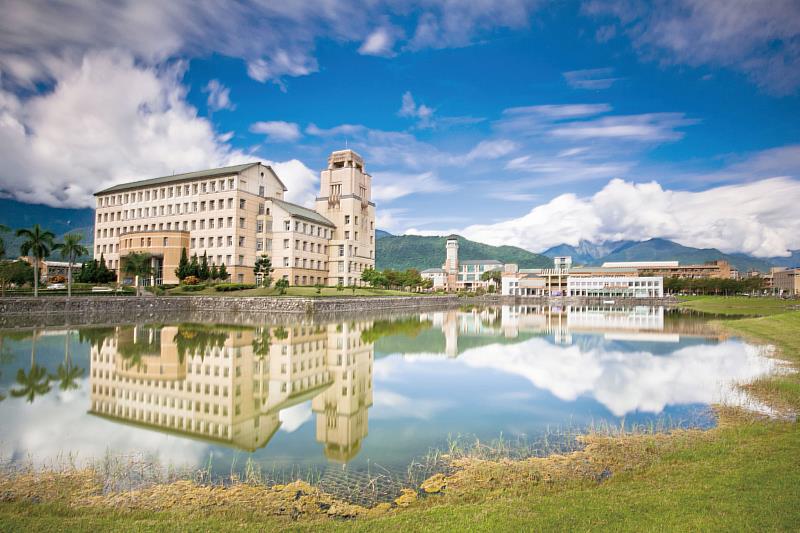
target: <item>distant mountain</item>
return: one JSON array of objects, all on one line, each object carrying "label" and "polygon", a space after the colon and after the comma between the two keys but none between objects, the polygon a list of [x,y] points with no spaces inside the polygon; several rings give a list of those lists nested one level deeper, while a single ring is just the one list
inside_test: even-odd
[{"label": "distant mountain", "polygon": [[787,257],[777,257],[769,258],[769,262],[775,266],[792,267],[800,267],[800,250],[791,251],[791,255]]},{"label": "distant mountain", "polygon": [[375,232],[375,236],[376,240],[386,237],[390,237],[394,235],[386,231],[378,229],[376,229]]},{"label": "distant mountain", "polygon": [[[424,269],[441,267],[445,260],[446,237],[401,235],[399,236],[385,236],[376,240],[376,268],[382,270],[387,268],[401,270],[409,268]],[[501,246],[497,247],[471,241],[459,236],[459,260],[493,259],[506,263],[516,263],[522,268],[535,268],[552,267],[552,260],[542,255],[533,253],[518,247],[508,246]]]},{"label": "distant mountain", "polygon": [[593,243],[586,240],[581,240],[577,246],[563,244],[550,248],[541,254],[551,258],[559,256],[571,256],[573,260],[573,264],[580,265],[593,265],[600,259],[608,255],[617,249],[632,242],[633,241],[609,241],[601,243]]},{"label": "distant mountain", "polygon": [[653,261],[676,260],[683,264],[697,264],[719,259],[727,261],[741,272],[746,272],[753,269],[765,272],[769,270],[771,264],[769,260],[756,258],[743,254],[726,254],[717,249],[711,248],[701,249],[684,246],[668,240],[655,238],[645,241],[627,243],[602,258],[600,262],[627,261]]},{"label": "distant mountain", "polygon": [[46,229],[58,235],[67,233],[77,228],[94,227],[94,210],[90,208],[74,209],[56,208],[41,204],[27,204],[8,199],[0,199],[0,223],[15,229],[24,227],[28,228],[37,223]]}]

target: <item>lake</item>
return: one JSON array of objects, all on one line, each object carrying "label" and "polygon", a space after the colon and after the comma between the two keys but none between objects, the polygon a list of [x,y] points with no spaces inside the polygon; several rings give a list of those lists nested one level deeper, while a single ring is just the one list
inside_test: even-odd
[{"label": "lake", "polygon": [[386,472],[388,477],[402,475],[412,463],[423,464],[433,450],[445,450],[460,443],[500,442],[529,454],[539,452],[544,438],[574,446],[573,434],[596,428],[664,430],[679,427],[711,427],[716,422],[709,405],[721,402],[766,409],[739,392],[735,386],[774,371],[775,363],[764,348],[715,333],[704,316],[650,307],[620,308],[600,307],[476,306],[422,313],[340,319],[272,318],[269,324],[250,321],[175,316],[142,322],[2,331],[0,353],[0,452],[5,463],[47,466],[96,464],[116,459],[194,470],[203,469],[213,479],[248,469],[323,480],[366,472]]}]

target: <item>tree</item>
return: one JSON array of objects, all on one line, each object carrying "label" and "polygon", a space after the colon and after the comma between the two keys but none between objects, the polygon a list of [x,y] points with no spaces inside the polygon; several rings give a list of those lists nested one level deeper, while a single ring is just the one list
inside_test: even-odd
[{"label": "tree", "polygon": [[97,265],[94,282],[101,283],[108,283],[115,280],[115,275],[112,271],[108,269],[104,256],[102,253],[100,259]]},{"label": "tree", "polygon": [[229,278],[229,274],[227,272],[226,266],[223,262],[219,267],[218,276],[219,274],[219,279],[224,282],[225,281]]},{"label": "tree", "polygon": [[61,257],[67,260],[68,264],[68,274],[67,279],[68,297],[71,297],[72,279],[72,263],[79,257],[89,255],[88,249],[80,243],[83,238],[83,235],[75,233],[64,235],[63,243],[55,244],[54,249],[60,250]]},{"label": "tree", "polygon": [[493,282],[495,286],[500,286],[502,282],[502,272],[499,270],[491,270],[485,272],[481,274],[481,280],[484,281]]},{"label": "tree", "polygon": [[207,253],[205,250],[201,260],[199,269],[198,276],[202,281],[207,281],[210,276],[210,271],[208,263]]},{"label": "tree", "polygon": [[217,280],[219,277],[219,272],[216,265],[212,265],[210,271],[210,278],[213,282],[213,280]]},{"label": "tree", "polygon": [[175,273],[179,280],[181,281],[189,275],[188,270],[189,266],[189,262],[187,253],[186,248],[182,248],[178,267],[176,268]]},{"label": "tree", "polygon": [[315,283],[316,294],[321,294],[321,293],[323,286],[321,283],[317,283],[316,285]]},{"label": "tree", "polygon": [[340,281],[336,286],[336,290],[342,292],[344,288],[343,284]]},{"label": "tree", "polygon": [[17,230],[16,235],[25,239],[20,246],[20,251],[21,255],[32,257],[33,261],[34,277],[34,296],[38,297],[39,271],[40,262],[44,260],[50,253],[54,246],[53,240],[55,236],[52,232],[44,230],[37,223],[30,229],[21,229]]},{"label": "tree", "polygon": [[197,256],[196,254],[193,254],[190,265],[188,270],[187,275],[192,276],[196,276],[194,277],[200,278],[200,267]]},{"label": "tree", "polygon": [[277,280],[275,284],[275,288],[278,290],[278,294],[280,295],[284,295],[286,293],[286,289],[290,286],[288,280],[282,278],[278,280]]},{"label": "tree", "polygon": [[28,263],[24,261],[15,261],[11,262],[0,262],[0,287],[4,295],[6,285],[10,284],[19,285],[23,285],[27,283],[33,284],[34,274],[32,266]]},{"label": "tree", "polygon": [[134,282],[137,296],[140,295],[140,277],[150,276],[152,272],[151,261],[151,254],[145,253],[133,252],[124,257],[123,272],[134,276]]},{"label": "tree", "polygon": [[270,275],[274,270],[271,263],[271,259],[265,254],[263,254],[257,258],[253,270],[257,279],[261,277],[261,283],[264,287],[268,287],[271,285],[272,279]]}]

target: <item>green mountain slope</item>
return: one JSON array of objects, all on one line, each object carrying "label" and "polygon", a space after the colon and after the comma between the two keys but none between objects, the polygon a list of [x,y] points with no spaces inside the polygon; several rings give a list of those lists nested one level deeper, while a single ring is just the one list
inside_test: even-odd
[{"label": "green mountain slope", "polygon": [[[441,267],[445,260],[446,237],[402,235],[398,236],[385,236],[376,240],[376,266],[378,270],[391,269],[403,270],[409,268],[424,269]],[[501,246],[497,247],[471,241],[459,236],[459,259],[464,260],[493,259],[506,263],[516,263],[522,268],[535,268],[552,267],[552,260],[542,255],[536,254],[523,249],[511,246]]]},{"label": "green mountain slope", "polygon": [[601,262],[620,261],[645,261],[676,260],[683,264],[697,264],[718,259],[726,260],[741,272],[746,272],[753,269],[764,271],[769,271],[770,261],[756,258],[741,254],[727,254],[713,248],[702,249],[687,247],[665,239],[651,239],[646,241],[630,243],[617,249],[609,255],[603,257]]}]

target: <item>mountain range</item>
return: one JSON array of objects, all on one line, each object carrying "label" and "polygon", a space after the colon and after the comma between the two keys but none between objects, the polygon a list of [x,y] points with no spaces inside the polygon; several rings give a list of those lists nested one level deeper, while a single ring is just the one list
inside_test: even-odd
[{"label": "mountain range", "polygon": [[697,264],[720,259],[727,261],[743,273],[751,270],[768,271],[771,266],[793,266],[800,265],[800,251],[794,251],[790,257],[758,258],[739,253],[728,254],[714,248],[695,248],[681,245],[666,239],[655,238],[643,241],[617,241],[601,243],[582,241],[576,246],[565,244],[555,246],[543,252],[544,256],[552,257],[570,254],[573,258],[573,264],[580,264],[594,266],[613,261],[653,261],[676,260],[683,264]]}]

